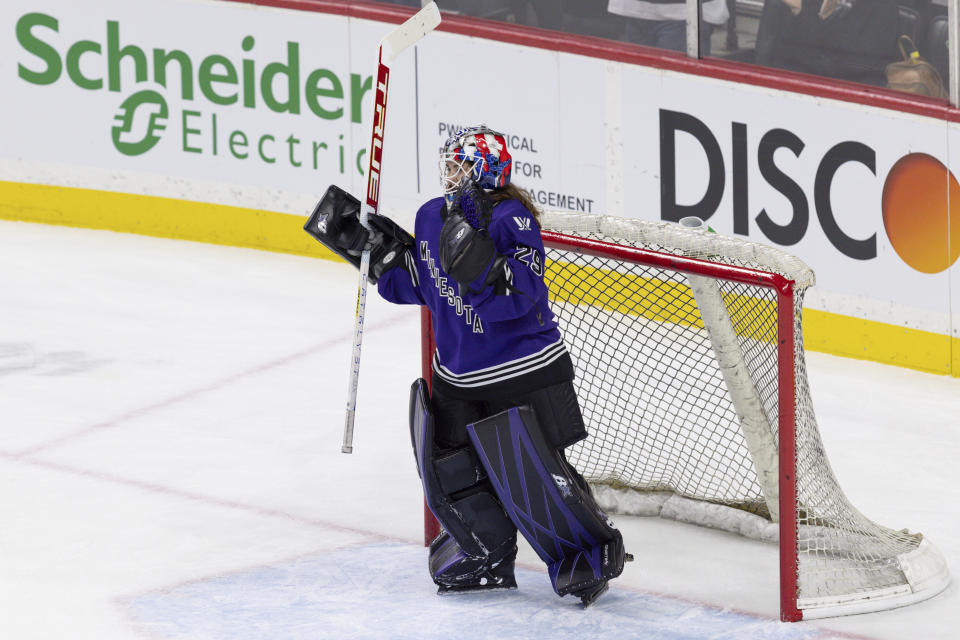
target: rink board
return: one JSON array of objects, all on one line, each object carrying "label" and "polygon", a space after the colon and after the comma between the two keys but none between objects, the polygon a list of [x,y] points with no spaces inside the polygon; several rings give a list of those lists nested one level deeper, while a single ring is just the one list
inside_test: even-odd
[{"label": "rink board", "polygon": [[[541,207],[659,220],[696,213],[718,231],[781,247],[813,266],[819,280],[806,299],[809,348],[960,376],[960,278],[956,278],[960,228],[950,195],[959,190],[951,161],[960,142],[960,114],[942,105],[836,89],[805,95],[764,79],[739,81],[727,66],[572,39],[568,41],[447,15],[438,30],[399,57],[393,66],[381,193],[385,212],[408,228],[420,203],[437,194],[436,148],[460,125],[485,122],[505,132],[515,161],[513,177]],[[205,0],[105,0],[93,8],[62,0],[39,0],[27,8],[11,2],[0,7],[0,19],[12,27],[0,41],[0,89],[7,95],[0,166],[2,217],[136,232],[315,255],[285,218],[304,217],[330,182],[356,193],[363,191],[376,43],[407,14],[399,7],[311,2],[212,2]],[[910,242],[887,218],[916,213],[884,209],[884,193],[921,188],[936,195],[931,219],[915,216],[929,238],[950,239],[945,249]],[[464,59],[480,59],[498,75],[499,95],[523,98],[491,100],[486,82],[462,82],[451,92],[449,79],[461,77]],[[914,164],[925,158],[943,169],[933,177]],[[115,199],[110,194],[150,197],[164,202]],[[42,190],[43,186],[78,189],[70,194]]]}]

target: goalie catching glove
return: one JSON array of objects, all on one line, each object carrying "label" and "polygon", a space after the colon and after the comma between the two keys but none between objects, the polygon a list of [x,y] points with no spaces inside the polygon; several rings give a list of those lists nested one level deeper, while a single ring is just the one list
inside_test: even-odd
[{"label": "goalie catching glove", "polygon": [[367,248],[370,252],[370,270],[368,278],[373,285],[388,270],[403,263],[408,250],[414,246],[414,238],[389,218],[376,214],[371,214],[368,219],[370,229],[363,228],[359,221],[360,202],[350,194],[335,185],[330,185],[303,228],[323,244],[359,269],[362,252]]},{"label": "goalie catching glove", "polygon": [[475,292],[481,291],[489,285],[497,281],[503,273],[506,257],[498,253],[494,242],[487,230],[492,212],[493,204],[489,196],[471,180],[465,179],[454,196],[440,233],[440,260],[442,269],[462,286],[471,289],[476,286]]}]

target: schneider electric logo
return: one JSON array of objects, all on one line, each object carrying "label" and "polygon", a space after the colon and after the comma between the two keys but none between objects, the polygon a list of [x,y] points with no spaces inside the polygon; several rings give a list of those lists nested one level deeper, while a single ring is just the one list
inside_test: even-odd
[{"label": "schneider electric logo", "polygon": [[[116,151],[131,159],[162,147],[165,154],[178,153],[220,165],[231,163],[255,163],[284,169],[330,173],[364,172],[366,149],[351,152],[344,141],[351,124],[361,123],[362,100],[372,87],[372,76],[341,74],[327,68],[305,68],[301,63],[300,44],[292,41],[266,44],[273,54],[255,54],[256,42],[252,35],[240,35],[222,51],[195,58],[186,48],[170,48],[152,39],[163,30],[150,31],[150,41],[144,42],[122,37],[120,22],[106,19],[104,31],[86,33],[72,43],[56,16],[34,12],[22,15],[16,22],[16,39],[21,48],[16,60],[19,79],[38,86],[54,85],[81,90],[66,99],[83,104],[84,92],[108,91],[117,95],[117,105],[103,115],[79,110],[71,117],[85,126],[102,126]],[[102,116],[101,125],[92,120]]]},{"label": "schneider electric logo", "polygon": [[135,156],[145,153],[154,147],[161,139],[159,133],[166,129],[166,123],[168,116],[168,109],[166,101],[156,90],[142,90],[128,97],[120,106],[119,112],[114,118],[117,123],[112,128],[112,140],[115,148],[124,155]]}]

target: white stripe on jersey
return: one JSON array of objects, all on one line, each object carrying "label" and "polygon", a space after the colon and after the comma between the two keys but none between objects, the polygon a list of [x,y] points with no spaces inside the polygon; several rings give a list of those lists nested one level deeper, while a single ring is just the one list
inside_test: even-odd
[{"label": "white stripe on jersey", "polygon": [[407,250],[405,255],[406,269],[410,275],[415,288],[419,288],[419,277],[416,266],[415,260],[411,251]]},{"label": "white stripe on jersey", "polygon": [[567,353],[562,339],[533,354],[491,367],[461,374],[455,374],[440,363],[438,354],[434,352],[433,365],[434,372],[446,382],[454,386],[465,388],[483,386],[510,379],[545,367]]}]

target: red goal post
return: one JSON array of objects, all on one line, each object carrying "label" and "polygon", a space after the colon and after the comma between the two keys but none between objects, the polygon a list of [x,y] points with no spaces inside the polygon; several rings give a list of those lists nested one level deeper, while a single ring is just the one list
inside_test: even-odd
[{"label": "red goal post", "polygon": [[[823,451],[807,383],[801,320],[803,292],[815,283],[812,270],[796,258],[775,248],[672,223],[652,222],[568,212],[547,212],[541,220],[551,301],[577,372],[577,390],[590,438],[568,449],[568,458],[592,484],[599,504],[612,512],[654,515],[724,529],[779,544],[781,619],[788,621],[888,609],[931,597],[946,587],[949,577],[942,555],[920,535],[879,526],[861,515],[843,495]],[[433,343],[428,312],[423,313],[423,373],[429,379]],[[427,540],[436,534],[436,522],[425,510]]]}]

